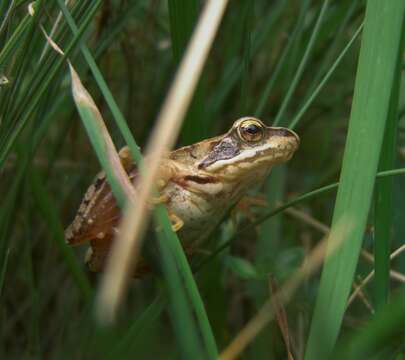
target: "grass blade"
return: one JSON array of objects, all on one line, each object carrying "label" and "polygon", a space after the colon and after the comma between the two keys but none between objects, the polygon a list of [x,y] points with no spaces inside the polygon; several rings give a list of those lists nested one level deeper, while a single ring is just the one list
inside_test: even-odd
[{"label": "grass blade", "polygon": [[280,74],[282,69],[287,65],[287,58],[290,54],[293,46],[297,41],[298,35],[302,31],[305,14],[309,6],[309,1],[306,1],[301,4],[301,8],[294,29],[288,39],[284,47],[271,76],[267,82],[265,88],[262,92],[257,106],[255,112],[255,116],[261,118],[264,111],[270,95]]},{"label": "grass blade", "polygon": [[[132,156],[139,165],[141,165],[142,157],[139,148],[136,143],[125,120],[123,115],[114,99],[111,92],[108,87],[91,53],[85,44],[81,44],[80,48],[86,61],[90,68],[99,88],[103,95],[113,115],[117,125],[121,132],[126,143],[129,147]],[[79,37],[79,30],[75,23],[66,6],[62,0],[58,0],[58,3],[64,16],[72,31],[75,37]]]},{"label": "grass blade", "polygon": [[[396,71],[399,58],[403,23],[405,12],[405,3],[401,0],[382,2],[375,0],[368,0],[365,21],[349,129],[341,173],[341,178],[332,223],[332,231],[343,215],[356,220],[356,225],[348,234],[350,241],[345,243],[341,249],[327,260],[322,273],[320,287],[312,322],[305,358],[307,360],[312,359],[327,358],[333,349],[339,332],[359,253],[371,200],[386,120],[389,112],[389,107],[394,81],[398,75]],[[376,75],[370,78],[370,74]]]},{"label": "grass blade", "polygon": [[[195,0],[168,0],[170,27],[173,54],[176,65],[180,63],[182,57],[192,33],[198,17],[199,9],[199,1]],[[182,144],[189,144],[197,141],[202,137],[207,136],[207,126],[204,114],[204,95],[203,76],[199,82],[194,94],[193,99],[189,107],[183,126],[180,137]]]},{"label": "grass blade", "polygon": [[[351,338],[341,342],[339,350],[333,358],[336,359],[347,359],[374,358],[378,351],[385,348],[391,344],[394,346],[398,346],[398,339],[403,339],[405,316],[405,293],[402,291],[391,304],[387,304],[380,309],[376,316],[367,326],[357,333]],[[384,358],[384,356],[380,354],[380,358]]]},{"label": "grass blade", "polygon": [[31,184],[35,200],[47,224],[50,229],[61,254],[62,255],[69,270],[72,274],[77,286],[82,294],[83,298],[88,302],[92,299],[93,292],[88,280],[71,249],[68,246],[65,241],[64,233],[62,225],[60,222],[56,211],[54,211],[55,207],[52,202],[43,184],[44,183],[36,169],[31,169]]},{"label": "grass blade", "polygon": [[[178,255],[183,254],[182,250],[176,249],[176,244],[180,245],[171,230],[171,225],[165,210],[161,205],[156,210],[156,216],[160,224],[164,225],[163,231],[158,231],[157,234],[160,252],[160,257],[166,286],[168,287],[170,302],[172,322],[175,330],[176,336],[185,359],[192,359],[216,358],[217,354],[216,345],[210,347],[210,340],[205,348],[201,342],[198,330],[189,305],[185,288],[189,282],[187,279],[182,280],[181,275],[181,270],[182,264],[177,265]],[[210,328],[206,329],[201,329],[203,335],[209,333],[212,335]],[[197,317],[199,312],[197,308]]]},{"label": "grass blade", "polygon": [[329,0],[324,0],[322,7],[308,43],[304,54],[296,72],[292,81],[289,87],[286,95],[279,109],[276,117],[274,121],[274,126],[277,126],[281,121],[284,115],[288,105],[305,69],[306,66],[319,32],[327,9],[329,4]]},{"label": "grass blade", "polygon": [[[174,260],[178,267],[183,278],[183,282],[187,292],[189,293],[190,300],[194,307],[194,309],[203,339],[210,358],[216,358],[218,353],[214,337],[212,333],[210,324],[201,298],[186,257],[183,251],[179,240],[176,234],[171,231],[171,225],[164,207],[160,206],[156,212],[156,216],[160,224],[166,223],[165,231],[163,240],[165,245],[173,255]],[[164,261],[164,256],[161,260]]]},{"label": "grass blade", "polygon": [[47,72],[46,79],[39,84],[38,87],[32,97],[30,97],[29,102],[24,106],[22,115],[17,120],[12,132],[8,134],[3,143],[0,144],[0,167],[2,167],[8,156],[11,149],[22,130],[36,109],[40,100],[49,87],[57,73],[65,62],[67,57],[73,50],[83,34],[88,27],[96,12],[102,0],[96,0],[87,14],[80,27],[79,33],[69,44],[65,51],[65,55],[57,60],[57,63]]},{"label": "grass blade", "polygon": [[[388,177],[379,181],[376,185],[375,202],[375,231],[374,248],[375,270],[375,281],[374,292],[375,304],[377,309],[388,301],[389,292],[390,272],[390,249],[392,233],[394,206],[393,199],[394,183],[392,178]],[[379,170],[382,171],[392,168],[395,164],[397,148],[396,146],[398,117],[398,106],[399,96],[400,76],[394,81],[390,106],[379,165]],[[397,72],[399,75],[400,67],[400,63],[398,60],[398,67]]]},{"label": "grass blade", "polygon": [[325,75],[298,112],[294,117],[289,126],[289,128],[294,129],[310,106],[333,74],[338,66],[353,44],[360,34],[363,28],[363,24],[361,24],[348,43],[341,52]]},{"label": "grass blade", "polygon": [[18,45],[18,44],[26,31],[28,27],[31,23],[33,19],[32,18],[28,13],[20,23],[18,27],[13,33],[13,34],[10,38],[2,48],[0,52],[0,68],[4,67],[5,63],[9,58]]},{"label": "grass blade", "polygon": [[168,0],[168,4],[170,24],[170,30],[171,34],[173,55],[176,63],[179,63],[182,57],[195,25],[198,15],[199,1],[195,0]]},{"label": "grass blade", "polygon": [[103,169],[105,170],[107,179],[110,185],[117,202],[122,209],[125,206],[127,197],[130,199],[135,197],[135,193],[131,183],[122,165],[110,136],[100,113],[90,95],[82,84],[79,77],[73,67],[69,64],[71,73],[72,83],[72,92],[75,103],[88,135]]},{"label": "grass blade", "polygon": [[136,354],[136,348],[137,344],[141,341],[144,336],[145,332],[159,317],[163,310],[165,306],[167,301],[164,293],[162,291],[156,298],[142,313],[136,321],[128,330],[124,337],[111,351],[107,356],[107,360],[113,360],[118,358],[122,358],[125,354],[128,355],[128,348],[134,349],[133,354]]},{"label": "grass blade", "polygon": [[5,253],[4,260],[3,258],[1,262],[2,264],[2,268],[0,274],[0,298],[1,300],[2,291],[6,275],[8,263],[10,250],[8,248]]}]

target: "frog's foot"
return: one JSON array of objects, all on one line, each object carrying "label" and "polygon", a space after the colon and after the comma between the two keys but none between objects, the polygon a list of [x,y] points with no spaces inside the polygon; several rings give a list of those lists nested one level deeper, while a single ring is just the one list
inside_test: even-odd
[{"label": "frog's foot", "polygon": [[184,224],[184,222],[180,217],[173,213],[169,213],[169,218],[171,222],[172,226],[172,230],[175,232],[179,231],[183,226]]},{"label": "frog's foot", "polygon": [[268,207],[268,203],[264,196],[244,196],[236,205],[231,212],[231,219],[232,223],[236,228],[237,220],[237,216],[240,212],[242,214],[252,222],[256,221],[256,214],[251,210],[255,207]]}]

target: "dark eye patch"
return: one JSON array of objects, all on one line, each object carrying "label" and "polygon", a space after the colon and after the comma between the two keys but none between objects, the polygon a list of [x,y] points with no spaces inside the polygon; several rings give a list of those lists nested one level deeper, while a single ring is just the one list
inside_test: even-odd
[{"label": "dark eye patch", "polygon": [[214,146],[210,153],[205,157],[199,165],[198,168],[205,168],[215,162],[220,160],[224,160],[229,159],[239,154],[240,151],[237,143],[234,139],[230,138],[226,138]]}]

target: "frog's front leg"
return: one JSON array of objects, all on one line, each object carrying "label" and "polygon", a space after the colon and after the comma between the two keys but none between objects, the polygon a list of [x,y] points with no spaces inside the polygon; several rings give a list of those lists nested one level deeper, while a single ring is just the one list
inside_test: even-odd
[{"label": "frog's front leg", "polygon": [[123,146],[118,153],[119,157],[120,157],[121,163],[126,171],[128,172],[130,169],[134,167],[134,161],[132,157],[128,146]]},{"label": "frog's front leg", "polygon": [[[170,201],[170,197],[165,192],[165,190],[168,185],[178,174],[178,170],[174,163],[169,160],[167,160],[160,165],[158,173],[158,179],[156,183],[157,191],[159,192],[159,196],[152,199],[153,204],[166,204]],[[172,230],[175,232],[179,231],[184,225],[184,221],[176,214],[169,208],[167,208],[170,221],[172,225]]]}]

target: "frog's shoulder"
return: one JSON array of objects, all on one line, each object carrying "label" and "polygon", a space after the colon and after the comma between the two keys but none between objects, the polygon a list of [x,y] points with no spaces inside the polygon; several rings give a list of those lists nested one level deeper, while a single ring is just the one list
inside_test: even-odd
[{"label": "frog's shoulder", "polygon": [[185,165],[194,165],[198,162],[205,158],[213,149],[223,138],[223,136],[218,136],[216,137],[210,138],[194,144],[182,147],[171,152],[169,158],[172,160],[180,162]]}]

